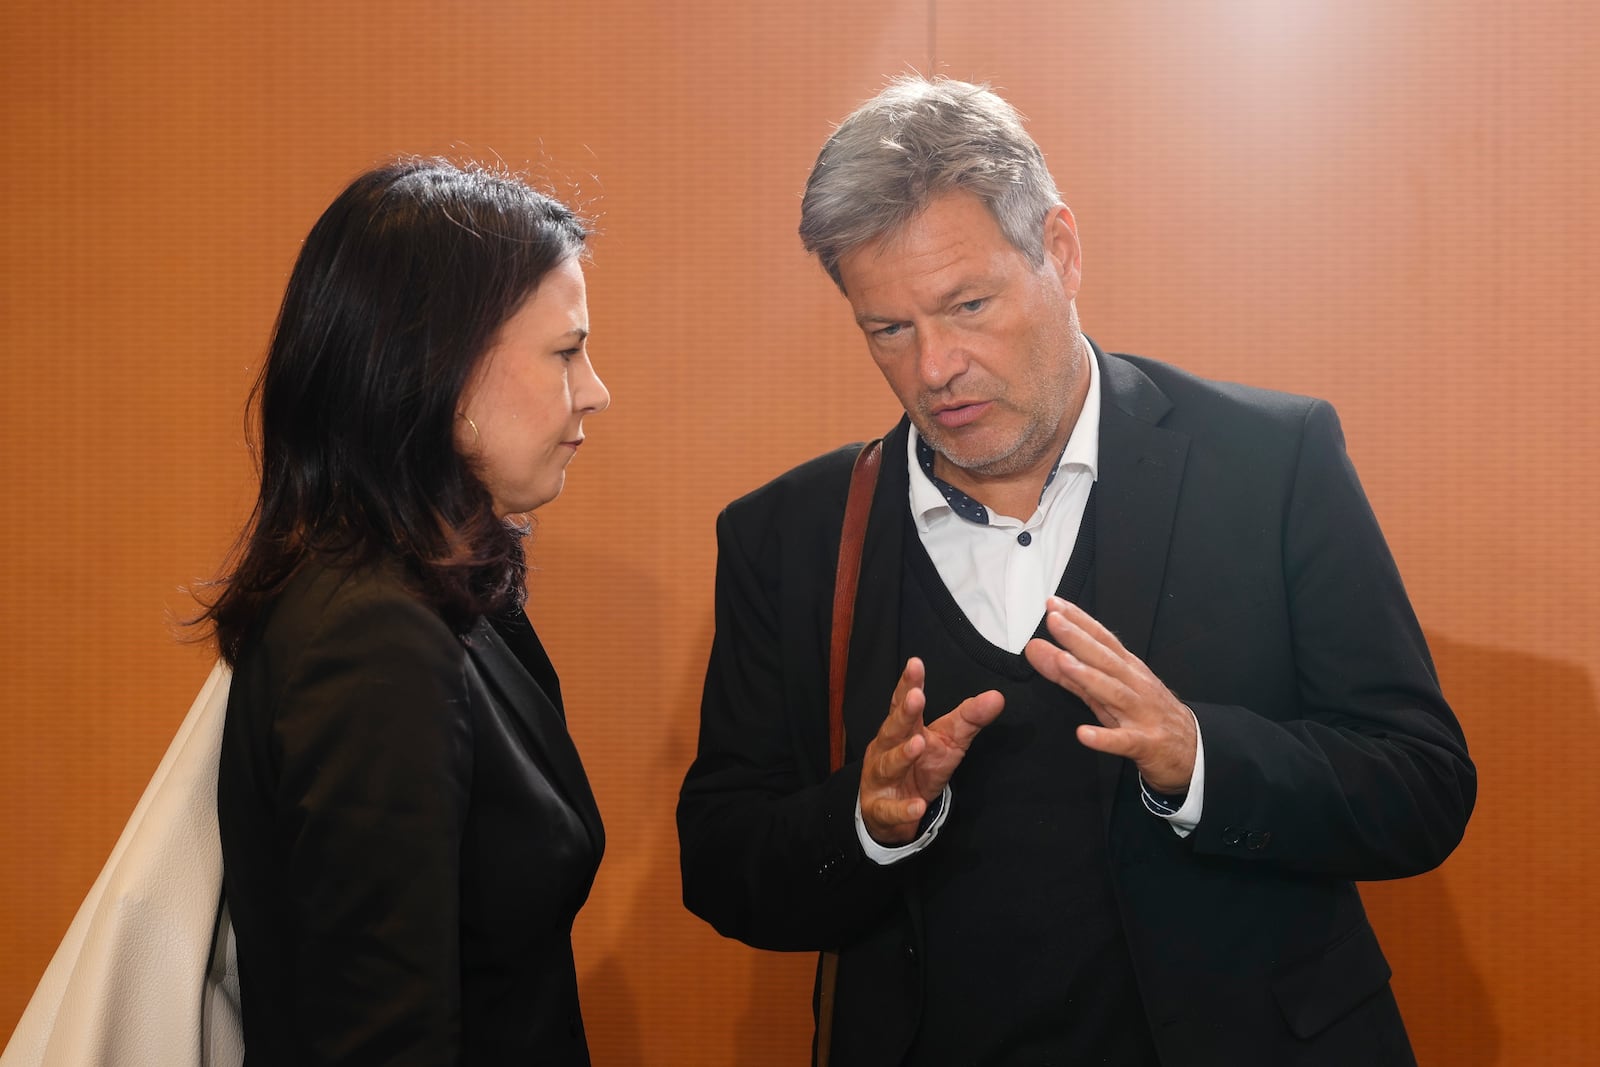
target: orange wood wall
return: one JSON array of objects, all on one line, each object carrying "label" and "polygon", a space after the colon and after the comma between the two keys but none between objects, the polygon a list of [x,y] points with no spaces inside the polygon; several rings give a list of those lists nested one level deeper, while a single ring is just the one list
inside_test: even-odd
[{"label": "orange wood wall", "polygon": [[975,0],[712,2],[229,4],[10,1],[0,15],[0,502],[4,738],[0,761],[0,1035],[8,1032],[207,669],[208,653],[173,643],[171,619],[190,610],[178,587],[212,572],[250,499],[241,410],[299,239],[331,196],[361,168],[400,151],[504,158],[601,214],[590,285],[596,362],[616,397],[537,532],[532,610],[563,675],[574,727],[608,823],[610,851],[576,938],[595,1057],[600,1065],[800,1065],[807,1054],[810,959],[763,954],[720,940],[679,905],[672,804],[693,747],[698,689],[711,633],[712,521],[721,504],[804,457],[882,429],[896,412],[835,293],[793,238],[802,181],[830,123],[907,66],[994,81],[1027,115],[1080,222],[1086,250],[1083,322],[1100,342],[1218,375],[1335,400],[1482,770],[1480,807],[1461,850],[1434,875],[1366,890],[1424,1063],[1576,1063],[1599,1047],[1600,709],[1599,419],[1600,255],[1599,14],[1586,2],[1457,0],[1077,4]]}]

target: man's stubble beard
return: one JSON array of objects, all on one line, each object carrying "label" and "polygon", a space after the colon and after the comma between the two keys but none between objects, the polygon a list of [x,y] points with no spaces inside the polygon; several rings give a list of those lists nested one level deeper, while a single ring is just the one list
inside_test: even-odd
[{"label": "man's stubble beard", "polygon": [[[1036,398],[1037,410],[1027,413],[1020,431],[1010,442],[1002,442],[983,453],[964,454],[932,416],[930,409],[944,393],[919,396],[917,416],[914,421],[921,436],[946,462],[975,477],[987,479],[1008,477],[1032,468],[1050,452],[1059,450],[1064,441],[1058,443],[1055,438],[1063,420],[1068,417],[1073,392],[1089,372],[1085,360],[1093,357],[1081,334],[1072,329],[1073,338],[1062,347],[1059,360],[1078,360],[1078,373],[1070,378],[1058,377],[1052,388]],[[991,400],[997,407],[1014,412],[1021,410],[1008,404],[1009,387]]]}]

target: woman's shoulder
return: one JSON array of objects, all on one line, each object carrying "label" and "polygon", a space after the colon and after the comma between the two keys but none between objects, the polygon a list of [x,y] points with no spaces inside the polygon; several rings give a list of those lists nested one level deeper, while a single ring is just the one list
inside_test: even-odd
[{"label": "woman's shoulder", "polygon": [[241,661],[256,653],[280,664],[298,660],[307,649],[331,644],[353,651],[368,647],[385,658],[412,656],[427,653],[429,658],[442,655],[452,659],[461,655],[461,642],[437,610],[416,593],[398,562],[387,560],[349,565],[339,562],[313,558],[305,562],[268,609],[253,639],[248,640]]}]

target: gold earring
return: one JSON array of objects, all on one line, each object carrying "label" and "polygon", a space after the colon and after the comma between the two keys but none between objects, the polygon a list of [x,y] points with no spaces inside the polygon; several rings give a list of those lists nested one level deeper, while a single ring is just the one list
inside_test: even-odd
[{"label": "gold earring", "polygon": [[458,413],[459,417],[465,420],[472,429],[474,433],[474,448],[481,447],[481,436],[475,422],[468,416],[464,413]]}]

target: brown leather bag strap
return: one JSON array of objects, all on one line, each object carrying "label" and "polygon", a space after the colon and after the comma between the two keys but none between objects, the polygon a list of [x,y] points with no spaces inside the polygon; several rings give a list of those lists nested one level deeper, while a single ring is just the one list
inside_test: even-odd
[{"label": "brown leather bag strap", "polygon": [[[845,509],[835,583],[831,633],[829,692],[829,773],[841,769],[845,754],[843,704],[848,656],[861,559],[871,503],[881,465],[882,438],[864,444],[855,459]],[[816,1067],[828,1067],[831,1052],[832,1024],[839,963],[837,951],[825,951],[822,955],[818,1007]]]},{"label": "brown leather bag strap", "polygon": [[881,465],[882,442],[880,438],[863,445],[855,460],[845,510],[837,568],[832,617],[829,692],[829,771],[836,771],[844,764],[845,736],[843,717],[843,702],[854,608],[864,541],[872,499]]}]

